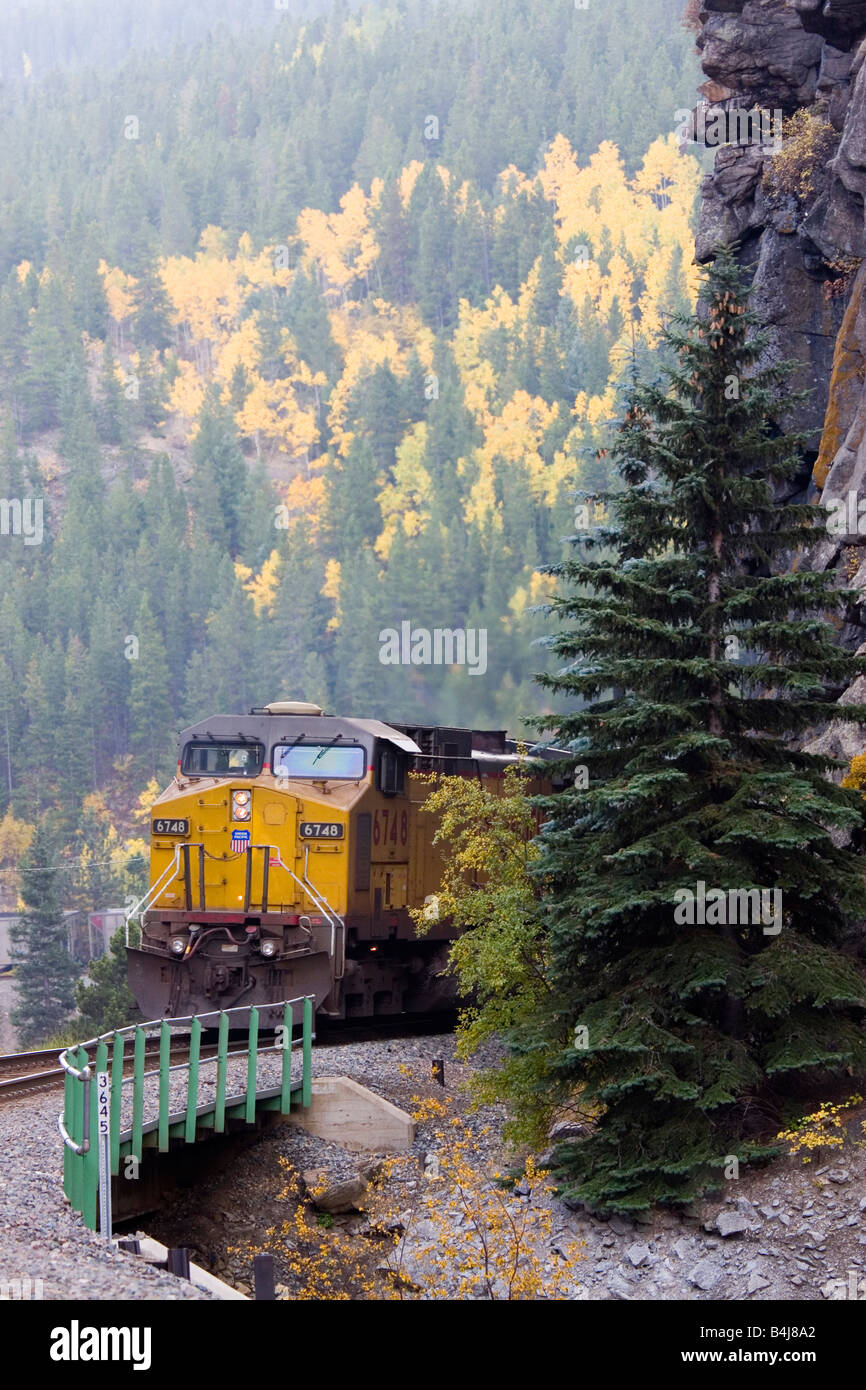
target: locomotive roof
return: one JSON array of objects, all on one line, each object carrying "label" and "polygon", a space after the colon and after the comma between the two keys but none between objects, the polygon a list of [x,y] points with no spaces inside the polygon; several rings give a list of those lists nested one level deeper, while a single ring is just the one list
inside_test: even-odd
[{"label": "locomotive roof", "polygon": [[[400,724],[396,727],[374,719],[356,719],[320,714],[269,713],[263,710],[243,715],[213,715],[184,729],[179,735],[179,747],[194,740],[227,740],[256,741],[269,748],[276,743],[319,739],[328,742],[338,737],[361,744],[371,754],[375,739],[389,742],[404,752],[424,757],[425,751],[412,736],[469,734],[471,743],[467,753],[478,761],[506,763],[520,760],[518,743],[507,738],[502,730],[473,730],[451,726]],[[526,750],[531,758],[548,760],[568,757],[567,752],[548,745],[537,744]]]},{"label": "locomotive roof", "polygon": [[329,741],[340,735],[342,739],[355,741],[370,749],[374,739],[386,740],[407,753],[420,754],[421,750],[415,741],[402,732],[377,720],[351,719],[325,715],[256,713],[247,715],[215,715],[200,721],[181,731],[179,742],[181,746],[195,740],[256,740],[267,748],[276,743],[309,738]]}]

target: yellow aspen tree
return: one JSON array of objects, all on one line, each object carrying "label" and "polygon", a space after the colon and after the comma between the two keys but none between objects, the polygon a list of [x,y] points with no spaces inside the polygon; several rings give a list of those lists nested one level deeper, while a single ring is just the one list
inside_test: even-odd
[{"label": "yellow aspen tree", "polygon": [[391,480],[377,495],[383,518],[383,530],[376,542],[375,549],[381,559],[387,560],[396,533],[400,527],[409,538],[419,534],[430,517],[430,505],[433,499],[433,482],[430,474],[423,464],[427,439],[427,424],[423,421],[415,424],[396,450],[396,461]]},{"label": "yellow aspen tree", "polygon": [[246,592],[250,595],[257,616],[271,613],[274,598],[277,590],[282,560],[279,550],[274,549],[264,562],[258,574],[251,568],[236,561],[234,565],[235,573],[240,580]]},{"label": "yellow aspen tree", "polygon": [[119,351],[124,349],[124,327],[134,310],[133,292],[137,283],[134,277],[125,273],[121,268],[109,266],[103,258],[99,263],[98,268],[102,281],[114,330],[115,347]]},{"label": "yellow aspen tree", "polygon": [[329,559],[326,565],[325,582],[321,590],[322,596],[334,601],[334,614],[329,620],[327,625],[329,629],[339,628],[343,616],[340,604],[341,586],[341,563],[334,559]]}]

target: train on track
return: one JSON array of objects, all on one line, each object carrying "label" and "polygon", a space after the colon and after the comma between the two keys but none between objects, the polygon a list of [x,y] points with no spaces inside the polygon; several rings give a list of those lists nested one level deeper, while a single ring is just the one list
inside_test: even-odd
[{"label": "train on track", "polygon": [[[518,747],[501,732],[400,724],[328,716],[312,704],[281,701],[243,715],[216,715],[181,732],[176,777],[151,807],[150,891],[136,911],[142,927],[138,946],[128,946],[130,988],[146,1018],[179,1017],[254,1004],[262,1011],[262,1023],[279,1021],[270,1003],[313,994],[319,1015],[337,1020],[453,1010],[455,981],[444,972],[449,942],[459,934],[459,924],[437,919],[442,860],[434,838],[438,819],[421,809],[431,789],[430,775],[475,777],[495,788],[508,766],[521,760]],[[538,772],[527,776],[528,793],[554,789],[558,749],[532,748]],[[418,937],[409,912],[424,908],[430,931]]]}]

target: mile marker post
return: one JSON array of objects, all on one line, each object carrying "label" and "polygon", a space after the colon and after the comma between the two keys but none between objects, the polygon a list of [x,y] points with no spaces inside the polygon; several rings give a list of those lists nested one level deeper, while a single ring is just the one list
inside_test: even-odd
[{"label": "mile marker post", "polygon": [[112,1237],[110,1151],[110,1108],[111,1096],[110,1077],[108,1071],[99,1071],[96,1076],[97,1088],[99,1210],[100,1233],[109,1244]]}]

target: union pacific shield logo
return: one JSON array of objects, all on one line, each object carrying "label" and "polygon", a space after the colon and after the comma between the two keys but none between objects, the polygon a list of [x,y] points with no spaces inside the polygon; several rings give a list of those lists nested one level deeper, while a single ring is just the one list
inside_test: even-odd
[{"label": "union pacific shield logo", "polygon": [[233,853],[240,853],[246,851],[250,840],[250,831],[243,829],[233,829],[231,837],[230,848]]}]

